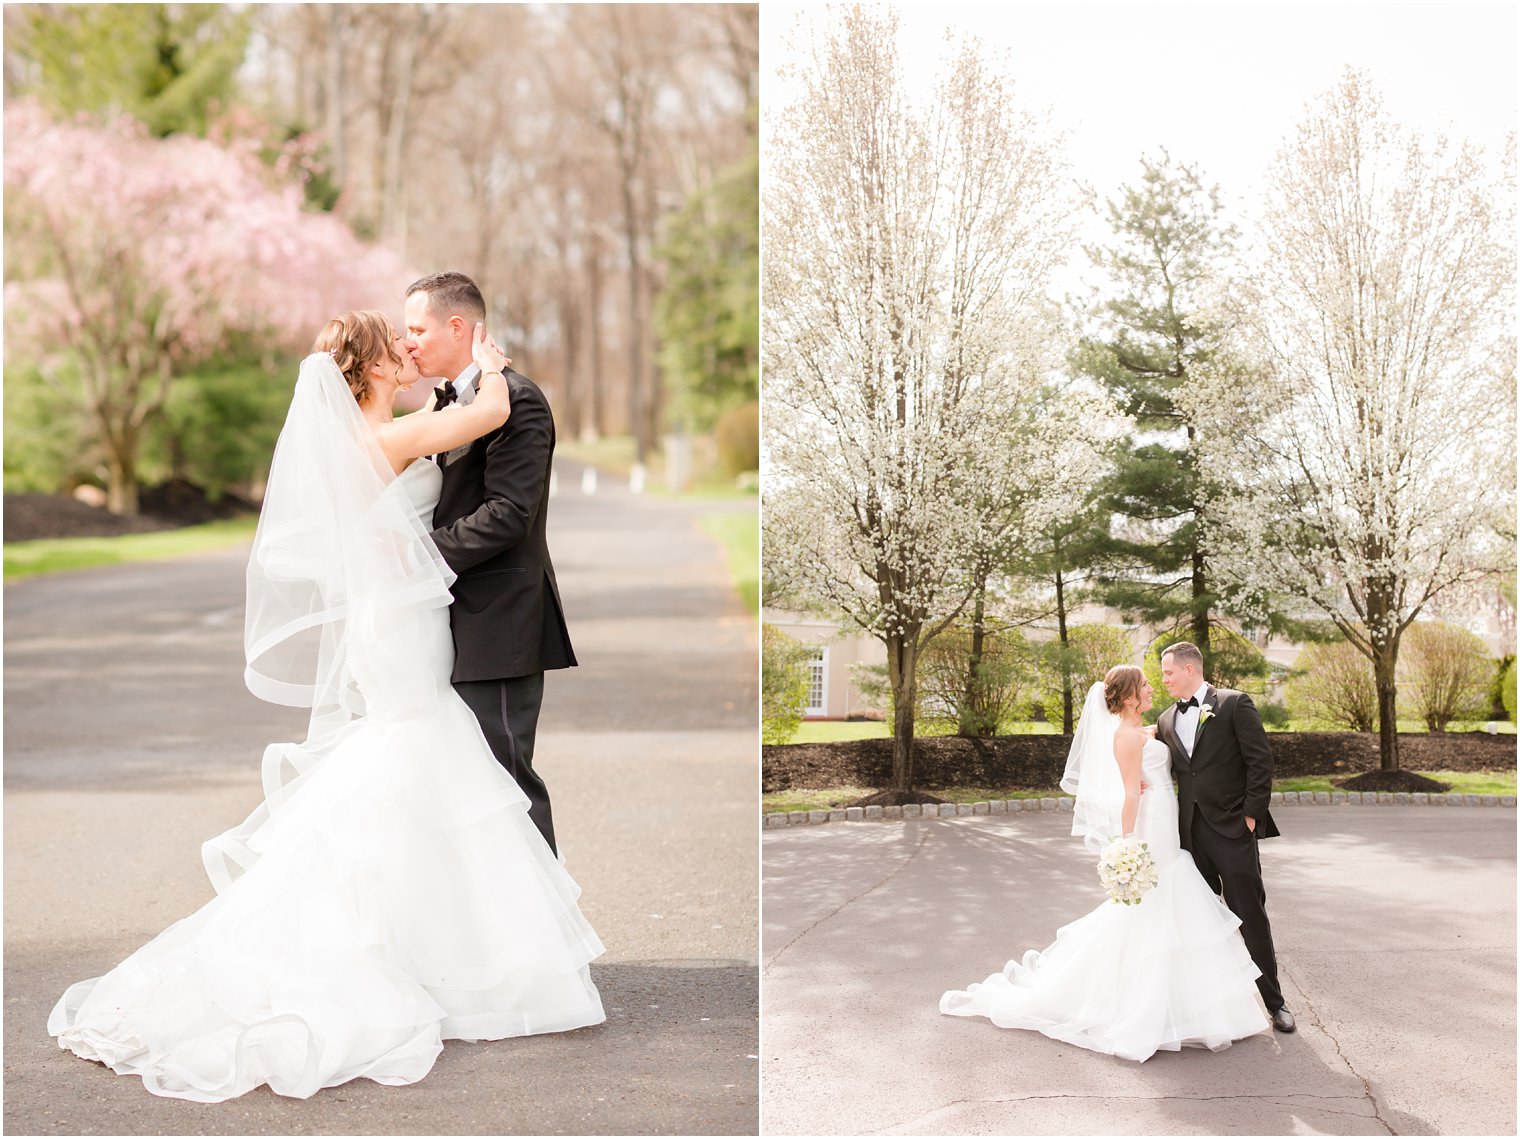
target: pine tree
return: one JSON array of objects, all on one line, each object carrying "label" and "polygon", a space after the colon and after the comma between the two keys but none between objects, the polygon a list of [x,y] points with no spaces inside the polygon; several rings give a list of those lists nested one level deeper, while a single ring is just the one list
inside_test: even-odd
[{"label": "pine tree", "polygon": [[1098,311],[1098,335],[1084,338],[1074,353],[1073,367],[1103,384],[1135,429],[1117,448],[1115,469],[1105,484],[1102,502],[1113,522],[1089,553],[1106,567],[1096,583],[1100,599],[1131,617],[1168,628],[1187,627],[1209,667],[1210,628],[1219,599],[1212,586],[1201,542],[1201,510],[1207,510],[1196,456],[1195,429],[1186,412],[1186,390],[1198,367],[1207,365],[1220,351],[1223,326],[1208,304],[1236,234],[1225,221],[1217,187],[1206,186],[1196,168],[1163,154],[1159,160],[1143,158],[1139,185],[1126,186],[1107,205],[1114,243],[1087,251],[1094,264],[1107,273],[1115,289]]}]

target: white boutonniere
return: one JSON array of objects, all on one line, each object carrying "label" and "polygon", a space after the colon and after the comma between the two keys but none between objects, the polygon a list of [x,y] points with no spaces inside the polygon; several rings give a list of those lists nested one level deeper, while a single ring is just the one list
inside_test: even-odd
[{"label": "white boutonniere", "polygon": [[1208,703],[1204,703],[1200,705],[1200,711],[1198,727],[1200,731],[1208,721],[1214,714],[1213,705]]}]

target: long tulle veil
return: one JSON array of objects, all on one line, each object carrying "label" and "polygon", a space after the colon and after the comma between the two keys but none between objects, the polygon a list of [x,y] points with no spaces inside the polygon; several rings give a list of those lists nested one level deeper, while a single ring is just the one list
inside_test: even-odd
[{"label": "long tulle veil", "polygon": [[311,709],[305,742],[270,744],[263,759],[264,804],[243,825],[205,843],[202,854],[208,874],[219,891],[257,857],[244,841],[283,803],[288,785],[319,761],[375,707],[399,701],[416,705],[436,689],[436,681],[393,647],[405,639],[376,635],[426,609],[448,606],[453,577],[405,494],[393,493],[396,478],[331,356],[315,352],[302,362],[287,418],[277,443],[248,567],[245,629],[246,685],[255,696],[274,703]]},{"label": "long tulle veil", "polygon": [[1083,838],[1088,849],[1097,854],[1111,840],[1120,836],[1125,791],[1122,776],[1112,747],[1120,718],[1108,711],[1104,695],[1105,685],[1100,681],[1090,687],[1077,724],[1060,787],[1075,798],[1072,834]]}]

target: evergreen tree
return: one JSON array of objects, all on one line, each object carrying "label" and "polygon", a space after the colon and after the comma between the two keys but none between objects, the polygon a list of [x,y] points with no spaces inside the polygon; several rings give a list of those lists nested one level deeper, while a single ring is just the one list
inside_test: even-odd
[{"label": "evergreen tree", "polygon": [[16,22],[7,25],[7,94],[33,94],[52,109],[65,113],[127,114],[143,122],[156,137],[179,133],[204,134],[213,111],[228,104],[248,41],[253,10],[213,4],[159,4],[28,5]]},{"label": "evergreen tree", "polygon": [[757,145],[743,161],[720,173],[712,185],[696,189],[681,210],[668,219],[659,253],[667,265],[667,280],[655,303],[654,318],[661,342],[660,359],[672,396],[670,415],[689,430],[712,431],[723,413],[758,398],[759,368],[759,245],[758,222],[759,162]]},{"label": "evergreen tree", "polygon": [[[1041,536],[1042,541],[1025,549],[1024,556],[1008,568],[1017,575],[1038,583],[1042,593],[1051,601],[1046,617],[1054,622],[1055,638],[1046,646],[1046,672],[1057,679],[1058,707],[1045,707],[1045,716],[1053,722],[1058,709],[1063,734],[1073,734],[1076,707],[1080,700],[1080,656],[1072,642],[1070,616],[1094,594],[1096,575],[1106,554],[1108,513],[1097,491],[1078,511],[1052,522]],[[1125,663],[1124,659],[1116,658],[1111,664]]]},{"label": "evergreen tree", "polygon": [[1098,335],[1082,339],[1073,357],[1075,369],[1101,382],[1136,428],[1117,448],[1115,468],[1105,484],[1102,504],[1113,518],[1108,534],[1099,536],[1088,554],[1106,567],[1096,583],[1100,599],[1134,619],[1168,628],[1186,628],[1210,664],[1210,628],[1219,599],[1212,586],[1202,546],[1200,513],[1207,501],[1196,457],[1195,430],[1187,413],[1186,390],[1196,371],[1219,355],[1223,328],[1207,301],[1230,250],[1235,231],[1224,222],[1218,188],[1205,185],[1196,169],[1163,154],[1160,161],[1143,157],[1140,184],[1126,187],[1107,206],[1115,237],[1112,245],[1088,249],[1089,257],[1110,276],[1115,292],[1100,306]]}]

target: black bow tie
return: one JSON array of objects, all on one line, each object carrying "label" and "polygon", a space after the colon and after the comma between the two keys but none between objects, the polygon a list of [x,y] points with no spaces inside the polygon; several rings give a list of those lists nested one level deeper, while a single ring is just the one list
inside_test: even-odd
[{"label": "black bow tie", "polygon": [[1190,707],[1198,707],[1199,705],[1196,695],[1186,700],[1178,700],[1176,703],[1176,710],[1179,715],[1184,712]]},{"label": "black bow tie", "polygon": [[458,393],[452,380],[445,380],[443,384],[435,389],[436,400],[434,410],[446,407],[458,401]]}]

